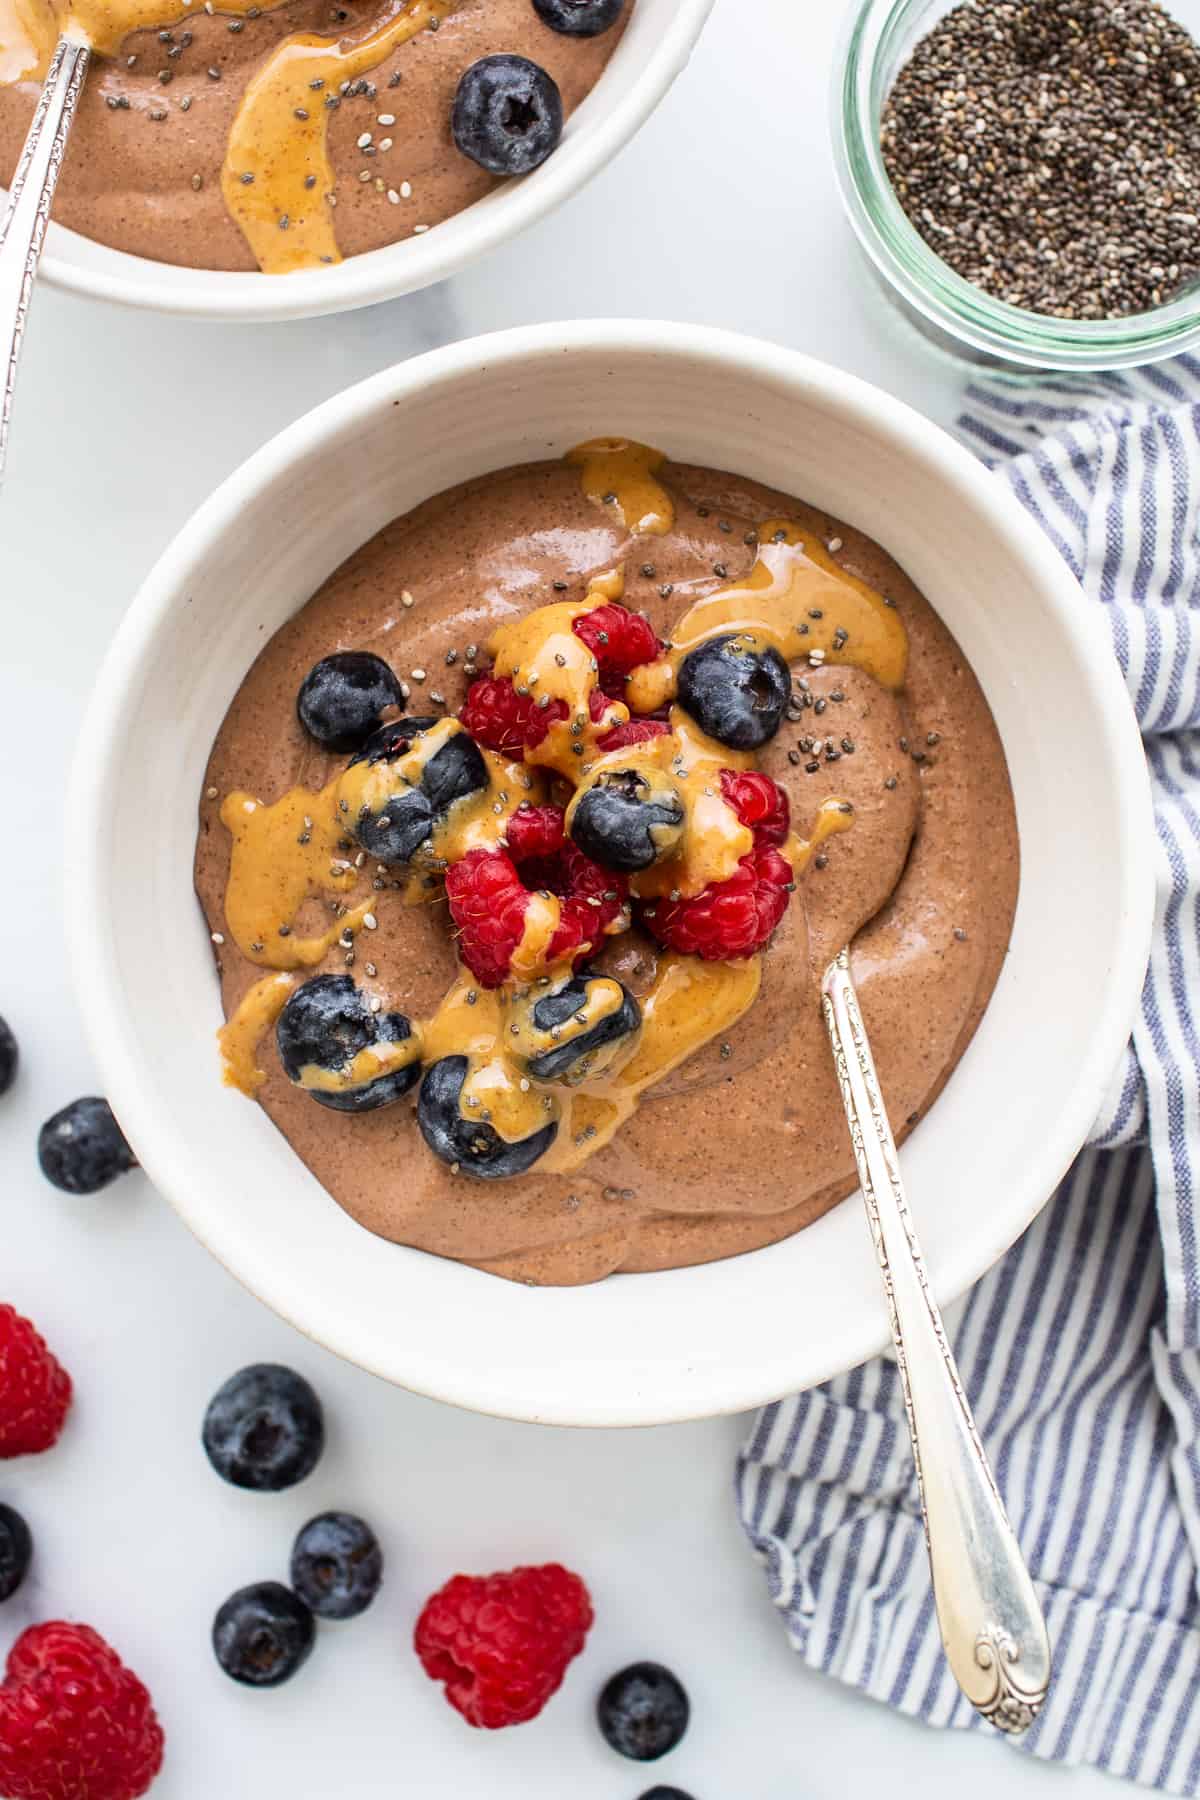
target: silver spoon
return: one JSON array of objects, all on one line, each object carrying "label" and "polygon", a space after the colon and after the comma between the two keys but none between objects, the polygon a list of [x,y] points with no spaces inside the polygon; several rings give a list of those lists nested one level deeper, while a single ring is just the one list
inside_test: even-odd
[{"label": "silver spoon", "polygon": [[870,1225],[887,1297],[894,1345],[904,1394],[922,1505],[936,1611],[947,1660],[961,1690],[982,1716],[1001,1730],[1018,1735],[1032,1724],[1045,1700],[1051,1677],[1051,1650],[1040,1606],[989,1466],[930,1285],[901,1180],[896,1149],[850,971],[848,949],[843,949],[823,977],[824,1011]]},{"label": "silver spoon", "polygon": [[12,182],[7,205],[0,226],[0,345],[7,344],[0,398],[0,483],[4,474],[11,414],[21,345],[43,240],[75,110],[92,54],[87,45],[61,37],[56,46]]}]

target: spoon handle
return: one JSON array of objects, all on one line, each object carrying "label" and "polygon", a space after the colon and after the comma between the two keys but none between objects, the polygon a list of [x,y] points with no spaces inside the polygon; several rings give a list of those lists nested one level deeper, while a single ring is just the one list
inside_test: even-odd
[{"label": "spoon handle", "polygon": [[0,346],[8,345],[4,357],[3,390],[0,399],[0,482],[3,478],[20,350],[39,257],[74,114],[91,56],[87,47],[59,38],[19,160],[0,227]]},{"label": "spoon handle", "polygon": [[1037,1597],[989,1467],[930,1285],[901,1180],[896,1149],[850,971],[848,950],[843,949],[823,977],[824,1010],[871,1230],[884,1283],[922,1503],[934,1598],[946,1656],[959,1687],[984,1718],[1006,1733],[1021,1733],[1031,1725],[1044,1703],[1051,1676],[1051,1648]]}]

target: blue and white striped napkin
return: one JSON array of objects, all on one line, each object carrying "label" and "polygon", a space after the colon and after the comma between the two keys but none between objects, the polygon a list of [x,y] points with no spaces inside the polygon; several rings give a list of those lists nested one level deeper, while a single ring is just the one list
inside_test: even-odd
[{"label": "blue and white striped napkin", "polygon": [[[1049,1760],[1092,1763],[1174,1795],[1200,1791],[1200,963],[1200,361],[1189,358],[1127,374],[971,386],[960,432],[1033,513],[1105,615],[1140,723],[1156,794],[1158,902],[1153,950],[1133,1039],[1087,1148],[1042,1214],[950,1322],[956,1353],[1011,1517],[1039,1587],[1055,1649],[1056,1676],[1045,1710],[1019,1747]],[[883,1357],[817,1389],[763,1409],[738,1462],[739,1507],[792,1643],[807,1663],[931,1724],[988,1730],[958,1692],[940,1649],[897,1369]]]}]

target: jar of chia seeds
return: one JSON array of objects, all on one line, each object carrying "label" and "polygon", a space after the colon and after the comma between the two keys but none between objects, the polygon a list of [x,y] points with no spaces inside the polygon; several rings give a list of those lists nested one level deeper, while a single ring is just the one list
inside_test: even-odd
[{"label": "jar of chia seeds", "polygon": [[[1171,135],[1145,166],[1168,171],[1141,193],[1134,168],[1132,193],[1127,182],[1113,191],[1129,195],[1110,234],[1081,217],[1077,244],[1086,244],[1089,256],[1094,235],[1096,268],[1110,285],[1105,302],[1123,305],[1122,317],[1062,317],[1072,304],[1068,280],[1038,291],[1039,303],[1055,310],[1014,304],[964,277],[932,245],[937,231],[970,233],[980,218],[986,223],[989,196],[1004,188],[1012,217],[1011,182],[947,199],[944,171],[934,174],[943,184],[923,211],[925,231],[918,230],[904,208],[888,171],[881,139],[886,103],[916,47],[941,25],[957,0],[852,0],[834,65],[831,123],[834,163],[848,219],[887,294],[923,335],[968,361],[1029,370],[1107,370],[1152,362],[1200,346],[1200,269],[1191,262],[1200,193],[1183,184],[1177,192],[1172,159],[1180,148]],[[1200,78],[1200,46],[1183,41],[1171,49],[1179,65],[1168,78],[1191,104],[1192,72],[1189,59],[1194,48]],[[1169,0],[1167,12],[1188,33],[1200,38],[1200,0]],[[1139,138],[1122,125],[1118,105],[1105,133],[1115,159]],[[946,83],[929,78],[931,108],[953,85],[953,43],[946,44]],[[986,28],[988,10],[1003,0],[974,0],[963,29]],[[1131,82],[1136,106],[1138,52],[1126,50],[1126,104]],[[968,88],[962,129],[982,134],[989,128],[972,115]],[[1170,263],[1164,239],[1185,244],[1183,264]],[[1193,148],[1200,154],[1200,79],[1195,83],[1196,134]],[[976,147],[970,140],[954,163],[966,170]],[[1145,252],[1141,230],[1152,219],[1154,249]],[[1178,183],[1190,182],[1191,156],[1181,158]],[[1069,181],[1049,189],[1072,204]],[[1073,166],[1092,152],[1085,135]],[[1039,252],[1052,265],[1055,256],[1047,238]],[[1151,66],[1150,75],[1162,80],[1166,61]],[[1096,67],[1122,59],[1097,54]],[[1060,246],[1070,215],[1058,220]],[[1122,22],[1128,9],[1108,0]],[[1155,129],[1152,110],[1143,122],[1150,135]],[[1104,91],[1092,96],[1092,120]],[[1064,114],[1063,129],[1073,129],[1070,109]],[[1005,286],[1004,270],[989,285]]]}]

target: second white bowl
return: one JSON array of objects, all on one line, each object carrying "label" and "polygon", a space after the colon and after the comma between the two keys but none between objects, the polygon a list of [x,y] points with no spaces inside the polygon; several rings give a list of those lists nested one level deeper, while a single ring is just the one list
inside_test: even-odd
[{"label": "second white bowl", "polygon": [[357,1363],[419,1392],[500,1415],[565,1424],[640,1425],[746,1408],[854,1365],[886,1341],[886,1311],[862,1208],[853,1199],[783,1244],[697,1269],[613,1278],[585,1289],[529,1289],[372,1237],[330,1199],[260,1110],[221,1084],[213,1034],[221,1019],[211,948],[190,882],[198,798],[208,751],[226,709],[258,649],[348,554],[393,517],[455,482],[615,431],[657,444],[679,459],[744,473],[850,519],[895,554],[953,630],[988,695],[1009,759],[1022,847],[1022,885],[1010,954],[980,1030],[944,1092],[904,1149],[903,1164],[936,1291],[946,1301],[979,1276],[1036,1215],[1085,1136],[1125,1039],[1143,976],[1153,907],[1150,806],[1141,743],[1105,632],[1062,561],[1005,486],[935,426],[888,396],[834,369],[768,344],[681,325],[601,322],[529,328],[440,350],[374,377],[302,418],[249,461],[194,515],[145,583],[115,639],[87,715],[67,809],[69,918],[76,977],[105,1089],[147,1172],[201,1238],[248,1287],[300,1328]]},{"label": "second white bowl", "polygon": [[[185,268],[123,253],[51,222],[41,265],[41,278],[77,294],[167,313],[225,321],[276,321],[345,311],[410,293],[447,278],[553,210],[604,167],[637,132],[686,64],[715,0],[638,0],[622,39],[598,83],[568,120],[561,143],[544,165],[529,176],[497,187],[490,195],[423,235],[350,258],[332,267],[284,276]],[[0,211],[7,190],[0,186]]]}]

